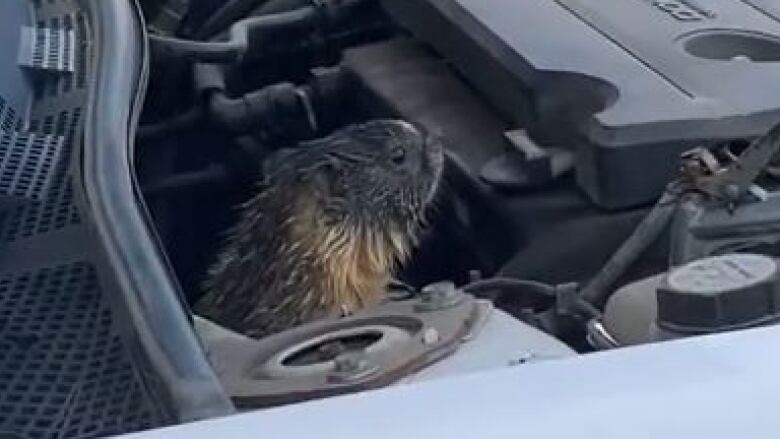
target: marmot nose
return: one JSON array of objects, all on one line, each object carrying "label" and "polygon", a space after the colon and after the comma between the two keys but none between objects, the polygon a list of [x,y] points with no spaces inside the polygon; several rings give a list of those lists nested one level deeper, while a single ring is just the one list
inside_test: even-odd
[{"label": "marmot nose", "polygon": [[440,163],[443,159],[444,150],[442,137],[434,135],[426,135],[424,139],[423,146],[423,150],[426,157],[431,161],[436,163]]},{"label": "marmot nose", "polygon": [[441,138],[437,136],[428,136],[423,143],[422,160],[422,172],[425,176],[432,184],[431,192],[429,198],[433,196],[436,191],[444,169],[444,147]]}]

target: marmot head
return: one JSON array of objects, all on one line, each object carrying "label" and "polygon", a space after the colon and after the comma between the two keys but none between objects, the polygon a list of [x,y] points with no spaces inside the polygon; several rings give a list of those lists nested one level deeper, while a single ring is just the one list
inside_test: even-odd
[{"label": "marmot head", "polygon": [[404,121],[396,120],[376,120],[363,124],[350,126],[327,137],[300,145],[294,152],[285,154],[273,162],[273,169],[269,169],[269,180],[273,181],[275,175],[286,173],[286,168],[293,167],[302,185],[307,186],[316,193],[322,208],[323,218],[335,223],[346,223],[357,227],[380,228],[391,227],[402,233],[410,232],[419,222],[428,204],[436,192],[443,165],[442,146],[441,140]]}]

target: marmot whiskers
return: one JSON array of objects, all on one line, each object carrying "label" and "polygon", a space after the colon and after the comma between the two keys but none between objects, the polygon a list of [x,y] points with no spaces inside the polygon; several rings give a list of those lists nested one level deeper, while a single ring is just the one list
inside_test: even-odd
[{"label": "marmot whiskers", "polygon": [[396,264],[406,258],[415,242],[424,210],[436,191],[442,168],[442,147],[438,138],[425,135],[411,124],[395,120],[378,120],[345,128],[326,138],[307,143],[276,161],[263,180],[260,192],[243,206],[240,221],[229,233],[229,238],[205,285],[207,294],[195,306],[198,313],[220,324],[253,337],[261,337],[329,315],[355,311],[379,301]]}]

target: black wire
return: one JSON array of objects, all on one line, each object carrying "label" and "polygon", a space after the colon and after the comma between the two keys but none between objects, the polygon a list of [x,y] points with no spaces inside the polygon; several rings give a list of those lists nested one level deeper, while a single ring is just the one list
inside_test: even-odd
[{"label": "black wire", "polygon": [[[506,298],[506,294],[511,294],[524,298],[531,297],[546,300],[553,300],[558,308],[558,312],[568,315],[582,317],[586,319],[600,319],[603,314],[598,308],[577,295],[576,284],[556,286],[536,281],[500,277],[476,281],[461,287],[464,292],[477,296],[496,291],[505,295],[500,298]],[[565,289],[574,288],[569,295],[563,294]],[[560,308],[562,306],[566,309]]]},{"label": "black wire", "polygon": [[575,302],[575,311],[589,318],[594,319],[599,319],[603,317],[603,313],[597,308],[589,302],[583,299],[580,299]]},{"label": "black wire", "polygon": [[614,284],[639,257],[661,234],[667,227],[677,209],[679,195],[671,189],[665,192],[659,201],[631,235],[611,257],[608,261],[592,280],[585,287],[581,293],[582,298],[593,304],[602,304],[611,294],[611,289]]},{"label": "black wire", "polygon": [[500,277],[496,277],[473,282],[462,287],[463,291],[470,294],[478,295],[498,290],[502,292],[510,292],[528,294],[541,298],[550,299],[556,298],[556,289],[554,286],[540,282],[534,281]]}]

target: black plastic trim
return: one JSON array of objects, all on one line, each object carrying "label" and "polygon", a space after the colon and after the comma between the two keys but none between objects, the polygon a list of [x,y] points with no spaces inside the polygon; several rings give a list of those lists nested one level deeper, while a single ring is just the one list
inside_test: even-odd
[{"label": "black plastic trim", "polygon": [[176,421],[183,422],[228,414],[234,411],[207,359],[192,327],[190,314],[180,299],[180,289],[150,225],[148,214],[140,197],[132,166],[133,135],[147,80],[148,50],[138,7],[129,0],[83,1],[90,12],[94,26],[96,56],[92,67],[94,72],[85,124],[85,141],[76,172],[80,175],[77,197],[89,214],[89,222],[100,244],[99,253],[103,257],[100,276],[115,287],[115,307],[123,320],[125,333],[134,350],[135,357],[145,372],[145,383],[169,406]]}]

